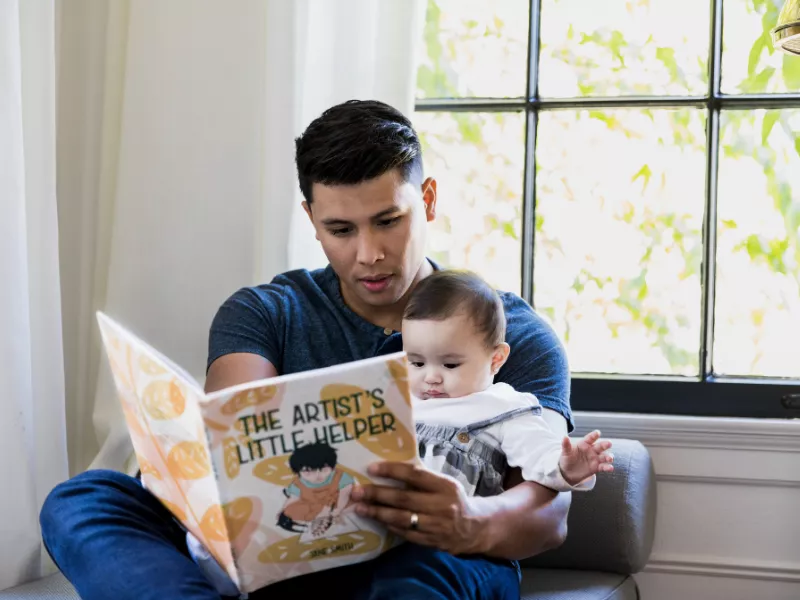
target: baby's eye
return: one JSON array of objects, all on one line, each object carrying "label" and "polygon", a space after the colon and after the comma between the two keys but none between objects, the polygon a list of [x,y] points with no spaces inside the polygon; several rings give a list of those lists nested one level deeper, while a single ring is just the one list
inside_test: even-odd
[{"label": "baby's eye", "polygon": [[414,367],[416,368],[420,368],[425,365],[424,364],[423,362],[422,362],[417,361],[409,363]]},{"label": "baby's eye", "polygon": [[455,369],[459,367],[461,365],[457,363],[445,363],[444,366],[447,369]]}]

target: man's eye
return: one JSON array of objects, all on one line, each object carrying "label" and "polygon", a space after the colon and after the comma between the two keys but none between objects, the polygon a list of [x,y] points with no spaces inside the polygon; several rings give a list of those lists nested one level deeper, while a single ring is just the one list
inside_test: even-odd
[{"label": "man's eye", "polygon": [[445,363],[444,366],[447,369],[455,369],[459,367],[461,365],[457,363]]},{"label": "man's eye", "polygon": [[412,362],[410,363],[413,367],[418,368],[420,368],[425,365],[424,364],[423,362],[415,361],[417,362]]},{"label": "man's eye", "polygon": [[332,229],[328,231],[334,236],[340,237],[343,236],[347,235],[351,232],[351,228],[340,228],[336,229]]},{"label": "man's eye", "polygon": [[384,219],[378,222],[379,226],[384,227],[389,227],[397,223],[400,219],[399,215],[398,217],[394,217],[386,219]]}]

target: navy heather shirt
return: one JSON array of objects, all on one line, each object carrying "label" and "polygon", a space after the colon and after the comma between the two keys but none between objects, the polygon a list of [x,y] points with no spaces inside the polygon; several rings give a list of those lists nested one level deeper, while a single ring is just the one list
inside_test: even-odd
[{"label": "navy heather shirt", "polygon": [[[401,334],[371,324],[351,310],[342,299],[338,278],[330,266],[323,269],[292,271],[276,276],[271,283],[242,289],[233,294],[219,309],[210,327],[208,365],[226,353],[257,353],[270,361],[281,375],[294,373],[372,357],[403,350]],[[570,379],[565,349],[553,330],[524,300],[512,293],[500,292],[507,319],[506,341],[511,347],[509,359],[496,376],[494,381],[507,383],[519,391],[534,394],[543,406],[557,411],[567,419],[569,432],[574,428],[569,401]]]}]

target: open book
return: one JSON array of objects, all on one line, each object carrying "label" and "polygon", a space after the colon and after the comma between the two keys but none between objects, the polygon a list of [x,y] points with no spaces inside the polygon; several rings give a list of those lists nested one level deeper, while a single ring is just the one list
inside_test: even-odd
[{"label": "open book", "polygon": [[103,313],[97,313],[103,341],[144,484],[211,553],[243,594],[277,581],[317,571],[372,559],[400,542],[377,522],[357,516],[349,499],[352,486],[371,482],[365,468],[378,460],[418,462],[418,455],[408,387],[406,356],[399,353],[236,386],[210,394],[182,369]]}]

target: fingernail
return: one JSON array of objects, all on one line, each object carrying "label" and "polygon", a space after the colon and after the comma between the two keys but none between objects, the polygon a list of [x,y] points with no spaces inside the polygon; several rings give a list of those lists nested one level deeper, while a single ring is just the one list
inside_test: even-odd
[{"label": "fingernail", "polygon": [[361,516],[366,516],[368,511],[367,507],[365,505],[361,504],[357,504],[355,507],[355,512]]},{"label": "fingernail", "polygon": [[354,487],[351,493],[351,498],[357,501],[363,498],[364,494],[363,488],[359,487],[361,486],[358,486]]},{"label": "fingernail", "polygon": [[380,465],[374,463],[369,465],[367,469],[368,473],[372,475],[376,475],[379,474],[380,470]]}]

